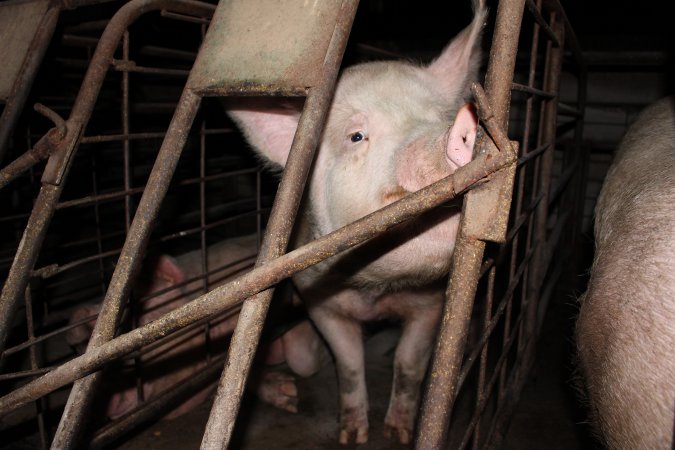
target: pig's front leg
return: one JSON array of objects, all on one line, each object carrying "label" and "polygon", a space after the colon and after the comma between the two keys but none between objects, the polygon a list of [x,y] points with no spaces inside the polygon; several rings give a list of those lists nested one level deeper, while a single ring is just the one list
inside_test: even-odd
[{"label": "pig's front leg", "polygon": [[426,305],[405,315],[402,328],[402,334],[396,350],[394,362],[394,377],[390,401],[385,420],[385,437],[390,438],[397,436],[401,443],[406,444],[411,442],[421,391],[421,386],[431,354],[438,323],[440,319],[442,302],[438,300],[436,304]]},{"label": "pig's front leg", "polygon": [[340,422],[339,443],[346,444],[353,440],[358,444],[368,442],[368,403],[365,379],[364,354],[361,323],[340,309],[339,305],[348,305],[355,301],[359,302],[359,295],[351,290],[336,295],[328,301],[310,307],[309,312],[331,349],[335,358],[339,385],[340,409]]}]

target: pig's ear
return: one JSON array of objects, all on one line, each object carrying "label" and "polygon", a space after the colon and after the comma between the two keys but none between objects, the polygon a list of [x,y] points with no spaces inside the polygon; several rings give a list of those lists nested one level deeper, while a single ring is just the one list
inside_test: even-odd
[{"label": "pig's ear", "polygon": [[481,50],[480,39],[487,12],[483,0],[473,0],[474,18],[470,25],[458,34],[443,51],[440,56],[431,63],[427,68],[437,81],[450,100],[461,98],[468,94],[469,85],[472,81],[476,80],[481,61]]},{"label": "pig's ear", "polygon": [[240,99],[227,105],[229,115],[239,126],[247,140],[265,160],[281,167],[285,166],[298,123],[300,115],[298,105],[288,102],[280,104],[264,98]]},{"label": "pig's ear", "polygon": [[164,284],[165,282],[167,287],[168,286],[180,283],[184,281],[186,277],[184,271],[180,267],[175,259],[167,255],[160,255],[157,261],[153,277],[153,283],[157,284],[159,283]]},{"label": "pig's ear", "polygon": [[446,152],[446,158],[458,167],[464,166],[471,161],[473,154],[473,148],[475,143],[478,121],[474,106],[471,104],[466,104],[460,108],[450,131]]}]

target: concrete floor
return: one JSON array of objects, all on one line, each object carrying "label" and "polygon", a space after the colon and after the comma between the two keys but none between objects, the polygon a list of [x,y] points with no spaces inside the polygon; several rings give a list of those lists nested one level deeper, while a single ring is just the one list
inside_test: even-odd
[{"label": "concrete floor", "polygon": [[[337,442],[337,383],[333,364],[328,365],[312,378],[298,380],[300,413],[290,414],[262,403],[250,395],[246,395],[230,449],[266,450],[325,449],[393,450],[408,448],[383,437],[383,423],[390,392],[393,350],[399,334],[395,329],[383,329],[366,342],[367,378],[370,401],[370,434],[368,444],[361,446],[340,446]],[[502,448],[508,450],[588,450],[596,448],[588,430],[573,387],[571,331],[576,308],[574,298],[564,295],[551,302],[539,343],[536,361],[510,422]],[[126,450],[178,450],[198,449],[209,413],[210,402],[206,402],[199,407],[177,419],[160,421],[110,448]],[[0,449],[31,449],[40,448],[36,429],[14,429],[11,437],[6,435],[0,438]],[[460,399],[456,402],[455,415],[463,409],[471,410],[470,401]]]}]

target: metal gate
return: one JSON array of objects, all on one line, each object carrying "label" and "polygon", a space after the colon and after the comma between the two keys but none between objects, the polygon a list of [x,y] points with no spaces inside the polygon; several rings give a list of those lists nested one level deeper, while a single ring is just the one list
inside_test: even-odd
[{"label": "metal gate", "polygon": [[[35,143],[31,126],[44,129],[44,123],[33,117],[18,125],[2,121],[1,126],[13,129],[13,148],[32,149],[0,172],[2,202],[9,206],[3,216],[2,269],[7,271],[0,307],[0,345],[2,356],[0,412],[7,430],[37,420],[42,447],[70,448],[80,441],[96,391],[101,389],[101,369],[123,357],[135,362],[157,342],[185,337],[186,333],[208,333],[208,321],[242,308],[223,378],[202,443],[203,448],[220,448],[228,445],[247,378],[276,283],[309,266],[371,238],[397,224],[465,193],[462,224],[454,256],[443,320],[418,421],[416,448],[479,448],[498,445],[532,362],[538,329],[549,297],[572,255],[580,225],[586,160],[581,144],[585,68],[573,33],[558,0],[503,0],[493,7],[496,15],[485,82],[472,88],[484,132],[475,160],[451,176],[316,241],[287,253],[286,247],[320,133],[358,2],[329,2],[322,14],[298,32],[309,41],[304,49],[271,48],[265,51],[287,51],[269,67],[251,68],[236,51],[223,56],[222,35],[227,49],[238,49],[248,26],[227,34],[237,23],[234,2],[223,2],[215,12],[213,5],[187,0],[131,0],[105,24],[93,20],[71,28],[62,40],[77,50],[60,60],[81,83],[72,106],[68,96],[45,96],[68,113],[68,120],[61,119],[56,106],[38,108],[56,125]],[[305,96],[303,115],[273,207],[269,208],[276,186],[264,176],[245,148],[233,150],[238,133],[211,118],[220,105],[205,97],[240,94]],[[140,328],[124,316],[146,252],[161,248],[178,252],[200,247],[201,263],[199,298]],[[183,397],[214,380],[223,368],[224,348],[212,348],[207,357],[208,369],[149,400],[138,387],[139,407],[123,417],[101,424],[89,440],[91,446],[106,445],[138,426],[162,415]],[[210,241],[265,230],[255,267],[233,282],[212,290],[210,276],[224,268],[208,267],[205,250]],[[135,49],[134,36],[144,39],[142,14],[161,10],[154,20],[178,22],[192,51],[150,45]],[[89,301],[103,301],[87,352],[79,357],[63,345],[67,332],[95,318],[64,324],[74,309]],[[577,104],[559,104],[558,94],[563,70],[576,76]],[[174,98],[155,92],[168,78]],[[229,147],[226,155],[209,150],[220,144]],[[65,93],[72,88],[73,76],[64,78]],[[197,57],[196,49],[205,34],[206,39]],[[298,17],[290,2],[287,14]],[[48,158],[43,170],[38,161]]]}]

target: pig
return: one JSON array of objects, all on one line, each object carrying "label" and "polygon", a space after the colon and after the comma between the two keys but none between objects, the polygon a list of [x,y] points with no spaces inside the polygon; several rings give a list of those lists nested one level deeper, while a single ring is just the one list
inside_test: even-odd
[{"label": "pig", "polygon": [[[468,100],[470,83],[476,80],[481,61],[480,38],[486,15],[484,1],[473,1],[474,17],[470,25],[457,35],[434,61],[425,66],[401,61],[383,61],[363,63],[345,69],[339,78],[292,240],[291,246],[296,247],[329,233],[451,174],[472,159],[477,130],[477,119],[473,105]],[[341,444],[367,442],[369,426],[364,364],[362,322],[392,318],[402,321],[402,333],[395,352],[393,385],[385,423],[385,435],[406,444],[411,441],[420,397],[421,385],[427,369],[444,300],[443,279],[448,275],[460,218],[460,207],[453,203],[401,225],[371,241],[302,271],[293,278],[311,318],[328,344],[335,358],[338,377],[340,412],[338,437]],[[242,98],[227,104],[228,112],[251,145],[270,166],[281,168],[285,165],[300,114],[287,106],[273,106],[268,99],[247,100]]]},{"label": "pig", "polygon": [[580,298],[580,309],[576,326],[576,339],[579,369],[592,422],[600,438],[609,449],[672,449],[675,420],[675,97],[660,100],[646,108],[629,128],[619,146],[600,193],[595,211],[595,254],[586,293]]},{"label": "pig", "polygon": [[[262,401],[289,412],[297,412],[298,399],[295,376],[274,367],[284,362],[296,376],[308,377],[318,371],[329,359],[328,351],[309,321],[305,319],[296,322],[278,337],[263,344],[254,372],[255,376],[251,388]],[[170,311],[183,305],[201,293],[202,283],[201,279],[189,283],[179,288],[169,289],[201,274],[201,250],[196,250],[175,258],[162,254],[152,266],[150,281],[142,290],[149,298],[141,303],[138,326],[151,322]],[[143,354],[141,358],[141,375],[143,379],[143,396],[147,399],[169,388],[177,382],[187,378],[205,367],[205,349],[207,344],[204,333],[201,329],[161,345]],[[208,266],[210,270],[224,268],[208,277],[211,289],[227,282],[251,267],[257,252],[257,236],[253,234],[221,241],[207,248]],[[114,393],[108,401],[106,414],[112,420],[125,414],[138,405],[137,388],[132,385],[124,386],[124,380],[117,379],[111,389]],[[224,345],[223,341],[230,336],[236,325],[238,314],[234,313],[210,322],[209,338],[213,345]],[[66,336],[67,342],[79,352],[83,354],[95,323],[91,321],[70,329]],[[189,411],[204,401],[214,388],[211,384],[168,413],[164,418],[172,419]],[[74,324],[99,313],[100,303],[78,307],[71,316],[70,322]],[[127,377],[129,384],[133,381],[133,377]],[[293,302],[298,303],[294,296]]]}]

